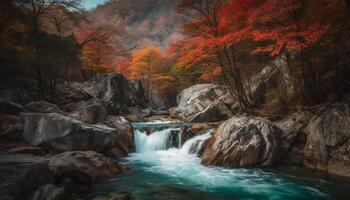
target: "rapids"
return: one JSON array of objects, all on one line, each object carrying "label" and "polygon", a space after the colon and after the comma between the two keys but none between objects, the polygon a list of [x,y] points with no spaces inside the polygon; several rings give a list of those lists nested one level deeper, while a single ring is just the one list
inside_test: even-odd
[{"label": "rapids", "polygon": [[[135,169],[130,172],[101,183],[94,187],[91,192],[87,195],[86,199],[103,200],[107,199],[115,193],[125,191],[131,193],[134,198],[142,200],[165,199],[169,199],[190,200],[194,199],[215,200],[244,200],[267,199],[276,200],[303,199],[307,200],[338,199],[342,199],[346,198],[346,193],[338,191],[343,189],[336,186],[338,178],[334,178],[321,174],[315,173],[296,167],[253,168],[239,169],[229,169],[218,167],[209,167],[201,165],[201,160],[198,153],[201,149],[204,142],[211,137],[211,130],[187,140],[183,145],[180,132],[180,125],[169,124],[168,126],[163,123],[157,123],[153,123],[134,124],[135,144],[135,152],[129,155],[123,162]],[[149,127],[151,125],[154,131],[149,135],[142,131],[144,127]],[[342,187],[349,188],[349,181],[345,186],[342,180],[343,185]]]}]

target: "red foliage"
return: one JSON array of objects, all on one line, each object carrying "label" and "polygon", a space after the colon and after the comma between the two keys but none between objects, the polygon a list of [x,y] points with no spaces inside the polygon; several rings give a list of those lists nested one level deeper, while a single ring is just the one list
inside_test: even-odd
[{"label": "red foliage", "polygon": [[329,25],[323,25],[315,18],[310,17],[306,12],[302,1],[298,0],[286,0],[282,1],[278,0],[268,0],[263,4],[253,13],[249,17],[249,23],[252,28],[251,37],[256,41],[271,41],[271,45],[263,46],[254,50],[253,53],[264,52],[270,53],[273,56],[279,55],[282,50],[293,51],[300,51],[319,41],[329,30]]}]

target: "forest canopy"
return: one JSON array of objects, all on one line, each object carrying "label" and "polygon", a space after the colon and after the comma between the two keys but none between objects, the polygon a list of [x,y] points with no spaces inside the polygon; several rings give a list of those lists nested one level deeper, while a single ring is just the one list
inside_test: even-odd
[{"label": "forest canopy", "polygon": [[[58,82],[81,80],[88,80],[106,72],[118,72],[130,79],[141,80],[149,99],[153,94],[163,98],[167,98],[196,83],[213,83],[226,85],[233,99],[238,100],[241,111],[251,111],[257,109],[294,104],[313,105],[343,98],[349,87],[349,67],[350,9],[348,0],[189,0],[167,1],[109,1],[92,11],[84,11],[80,0],[9,0],[0,2],[0,37],[2,41],[0,45],[1,77],[5,85],[26,85],[40,98],[54,98]],[[267,66],[273,66],[279,69],[281,86],[268,94],[264,103],[251,93],[252,77]],[[30,77],[36,84],[24,84]],[[275,63],[286,63],[282,66]]]}]

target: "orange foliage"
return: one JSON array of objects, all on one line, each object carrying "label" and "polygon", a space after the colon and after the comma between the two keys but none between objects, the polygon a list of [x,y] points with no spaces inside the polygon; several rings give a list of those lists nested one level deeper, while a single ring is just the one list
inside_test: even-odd
[{"label": "orange foliage", "polygon": [[122,58],[118,60],[115,64],[114,68],[113,68],[115,72],[120,73],[127,77],[129,76],[129,75],[128,71],[131,65],[131,61],[129,59],[125,58]]}]

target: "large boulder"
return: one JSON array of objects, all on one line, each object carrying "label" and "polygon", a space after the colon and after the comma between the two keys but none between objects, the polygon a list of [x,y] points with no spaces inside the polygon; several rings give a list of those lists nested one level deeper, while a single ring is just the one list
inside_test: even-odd
[{"label": "large boulder", "polygon": [[71,179],[75,183],[87,185],[91,185],[121,173],[129,169],[126,166],[118,164],[115,160],[108,158],[101,154],[91,151],[77,151],[73,152],[65,152],[53,157],[49,161],[49,167],[54,173],[57,181],[67,178]]},{"label": "large boulder", "polygon": [[111,114],[130,114],[124,107],[130,107],[135,106],[144,107],[146,103],[146,100],[143,92],[142,87],[139,82],[131,82],[126,79],[123,75],[114,73],[108,75],[97,84],[98,92],[99,90],[98,97],[107,104],[107,109],[111,111]]},{"label": "large boulder", "polygon": [[0,178],[1,182],[0,187],[0,199],[5,200],[20,200],[25,199],[39,187],[42,185],[47,184],[54,182],[54,174],[49,168],[48,164],[48,160],[42,157],[33,156],[21,154],[16,154],[12,155],[0,155]]},{"label": "large boulder", "polygon": [[305,149],[305,153],[304,164],[309,167],[323,170],[338,175],[350,177],[350,108],[349,104],[334,104],[325,109],[323,112],[314,116],[306,128],[307,138]]},{"label": "large boulder", "polygon": [[92,80],[82,83],[75,82],[71,83],[66,83],[66,88],[70,88],[70,90],[76,90],[88,97],[89,96],[95,99],[99,99],[106,108],[109,114],[120,115],[126,115],[143,113],[143,109],[147,107],[147,101],[140,81],[130,81],[126,79],[123,75],[115,73],[111,73],[104,76],[96,80]]},{"label": "large boulder", "polygon": [[180,119],[187,122],[207,122],[218,121],[227,119],[233,115],[233,114],[229,105],[226,101],[228,92],[226,88],[224,87],[212,84],[198,84],[200,85],[195,85],[182,91],[177,97],[178,106],[169,110],[172,117]]},{"label": "large boulder", "polygon": [[202,156],[203,158],[202,162],[207,165],[217,165],[231,167],[241,167],[257,165],[264,165],[266,166],[274,164],[280,157],[280,144],[281,130],[272,123],[269,120],[257,117],[250,117],[243,116],[239,117],[233,117],[225,122],[219,127],[214,135],[208,141]]},{"label": "large boulder", "polygon": [[99,124],[92,125],[84,123],[71,117],[56,113],[45,114],[41,113],[22,113],[21,118],[23,122],[23,134],[25,139],[35,146],[45,146],[59,151],[92,150],[99,152],[111,148],[118,148],[119,140],[126,141],[122,138],[128,137],[130,133],[117,130],[119,129],[108,127],[107,125]]},{"label": "large boulder", "polygon": [[111,178],[127,170],[126,166],[118,164],[115,160],[106,157],[101,154],[92,151],[67,152],[51,157],[45,157],[22,154],[0,154],[0,200],[21,200],[25,199],[36,200],[57,200],[70,199],[68,195],[81,191],[81,189],[106,179]]}]

